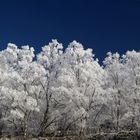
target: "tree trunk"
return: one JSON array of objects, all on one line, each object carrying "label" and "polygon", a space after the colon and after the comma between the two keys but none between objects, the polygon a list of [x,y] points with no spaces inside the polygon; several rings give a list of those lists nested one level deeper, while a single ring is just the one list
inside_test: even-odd
[{"label": "tree trunk", "polygon": [[87,116],[83,116],[85,117],[81,118],[81,123],[80,134],[78,135],[82,136],[85,136],[86,134],[86,126],[87,120]]},{"label": "tree trunk", "polygon": [[24,127],[24,140],[28,139],[27,138],[27,124],[25,122]]},{"label": "tree trunk", "polygon": [[116,129],[118,133],[119,130],[119,125],[120,113],[120,101],[119,99],[117,106],[117,116]]},{"label": "tree trunk", "polygon": [[28,129],[27,122],[27,112],[26,112],[24,117],[23,124],[23,134],[24,140],[27,140],[27,133]]}]

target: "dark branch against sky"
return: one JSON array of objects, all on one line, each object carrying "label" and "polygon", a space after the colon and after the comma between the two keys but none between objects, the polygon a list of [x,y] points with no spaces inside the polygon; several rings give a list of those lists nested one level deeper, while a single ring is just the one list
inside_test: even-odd
[{"label": "dark branch against sky", "polygon": [[140,0],[0,0],[0,48],[1,50],[6,48],[8,42],[14,43],[18,45],[27,45],[34,46],[38,53],[44,45],[51,41],[51,39],[58,39],[58,41],[63,43],[66,47],[71,40],[76,40],[82,43],[86,48],[92,48],[97,57],[102,60],[105,56],[108,51],[123,53],[128,50],[132,50],[134,49],[138,51],[140,48]]}]

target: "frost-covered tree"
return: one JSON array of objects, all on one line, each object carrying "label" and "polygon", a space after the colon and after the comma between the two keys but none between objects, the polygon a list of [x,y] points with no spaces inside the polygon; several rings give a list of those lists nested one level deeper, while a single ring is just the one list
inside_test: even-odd
[{"label": "frost-covered tree", "polygon": [[59,116],[59,111],[57,107],[57,103],[58,105],[59,103],[56,98],[57,96],[54,91],[53,89],[54,89],[58,86],[56,85],[57,77],[58,77],[61,66],[61,61],[60,61],[61,56],[63,53],[62,49],[63,49],[62,43],[61,45],[57,40],[52,40],[52,42],[47,45],[43,47],[42,46],[42,50],[40,54],[38,54],[37,58],[37,62],[43,66],[47,72],[45,77],[45,81],[41,82],[40,80],[40,83],[42,87],[42,94],[44,95],[44,99],[42,100],[43,104],[42,109],[43,117],[40,119],[42,120],[40,125],[40,131],[39,135],[43,135],[44,132],[45,134],[46,129],[49,128],[48,131],[51,129],[53,132],[55,129],[54,123],[58,120],[60,115]]},{"label": "frost-covered tree", "polygon": [[93,57],[92,50],[90,49],[85,50],[81,44],[75,41],[71,42],[73,43],[70,43],[63,56],[63,60],[62,65],[61,74],[58,79],[59,79],[59,83],[61,87],[59,87],[59,89],[61,93],[61,97],[64,97],[63,102],[66,105],[65,110],[67,112],[62,112],[65,116],[65,118],[69,118],[69,121],[68,119],[66,123],[64,120],[65,126],[63,129],[67,129],[72,126],[76,124],[80,129],[82,131],[79,133],[83,134],[85,131],[89,122],[90,125],[89,119],[91,116],[92,112],[93,112],[104,104],[104,100],[103,98],[105,95],[102,88],[102,80],[104,73],[104,71],[98,63],[98,61],[93,59]]},{"label": "frost-covered tree", "polygon": [[115,128],[118,132],[120,125],[120,121],[123,121],[124,117],[127,112],[127,106],[126,97],[127,95],[125,87],[126,87],[127,77],[128,76],[123,63],[121,57],[118,53],[115,53],[113,54],[109,52],[107,57],[106,57],[104,62],[106,74],[105,79],[105,88],[107,93],[108,99],[108,107],[110,111],[109,114],[110,114],[110,118],[115,125]]},{"label": "frost-covered tree", "polygon": [[30,121],[32,113],[37,112],[39,112],[38,95],[40,91],[39,92],[38,86],[36,82],[40,77],[45,75],[45,69],[40,65],[35,62],[33,62],[34,53],[34,49],[27,46],[23,46],[20,50],[13,44],[8,44],[8,45],[7,49],[2,52],[2,56],[1,56],[4,61],[3,63],[7,66],[4,67],[7,67],[7,71],[3,73],[7,74],[5,75],[6,81],[3,88],[2,89],[2,94],[4,94],[6,102],[10,102],[10,108],[8,103],[5,102],[4,106],[9,109],[8,112],[9,110],[7,117],[4,118],[9,124],[12,128],[14,130],[14,128],[19,130],[15,130],[16,131],[21,131],[25,136],[25,138],[27,134],[27,130],[29,127]]},{"label": "frost-covered tree", "polygon": [[138,127],[140,127],[139,123],[140,123],[139,117],[140,113],[140,52],[132,51],[127,51],[125,55],[123,55],[123,59],[125,66],[125,73],[127,73],[127,75],[126,89],[128,104],[129,110],[127,116],[126,114],[127,120],[129,120],[131,119],[131,121],[129,121],[129,124],[133,127],[135,124]]}]

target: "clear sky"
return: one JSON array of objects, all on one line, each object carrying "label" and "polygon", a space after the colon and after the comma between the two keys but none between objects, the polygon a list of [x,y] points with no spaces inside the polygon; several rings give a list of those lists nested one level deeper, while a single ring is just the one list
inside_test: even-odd
[{"label": "clear sky", "polygon": [[123,53],[127,50],[131,50],[134,49],[138,51],[140,48],[140,0],[0,0],[0,49],[5,49],[8,42],[14,43],[18,45],[25,45],[27,44],[34,47],[39,52],[42,46],[46,44],[52,40],[50,39],[58,39],[58,41],[63,43],[65,47],[66,45],[73,40],[76,40],[82,43],[85,47],[89,48],[93,48],[94,52],[101,61],[105,56],[108,51]]}]

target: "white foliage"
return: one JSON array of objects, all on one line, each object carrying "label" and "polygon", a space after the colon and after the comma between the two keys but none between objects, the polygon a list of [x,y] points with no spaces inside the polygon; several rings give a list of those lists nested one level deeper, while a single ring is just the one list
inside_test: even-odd
[{"label": "white foliage", "polygon": [[42,131],[49,130],[53,131],[59,129],[63,126],[63,130],[86,128],[92,125],[99,125],[107,119],[109,119],[114,123],[118,122],[118,128],[125,123],[127,119],[129,120],[133,119],[138,126],[139,126],[140,121],[138,117],[140,113],[140,52],[132,51],[127,51],[126,54],[121,56],[119,53],[113,53],[109,52],[103,63],[104,63],[104,68],[99,64],[98,59],[94,59],[94,55],[91,49],[84,49],[83,45],[76,41],[71,42],[65,50],[63,49],[63,45],[56,40],[52,40],[52,42],[44,46],[39,54],[35,55],[34,48],[30,48],[28,45],[19,47],[14,44],[9,43],[6,49],[0,52],[0,105],[2,112],[2,118],[5,122],[7,127],[11,126],[13,127],[17,126],[20,127],[24,123],[23,127],[27,126],[29,132],[33,133],[40,130]]}]

